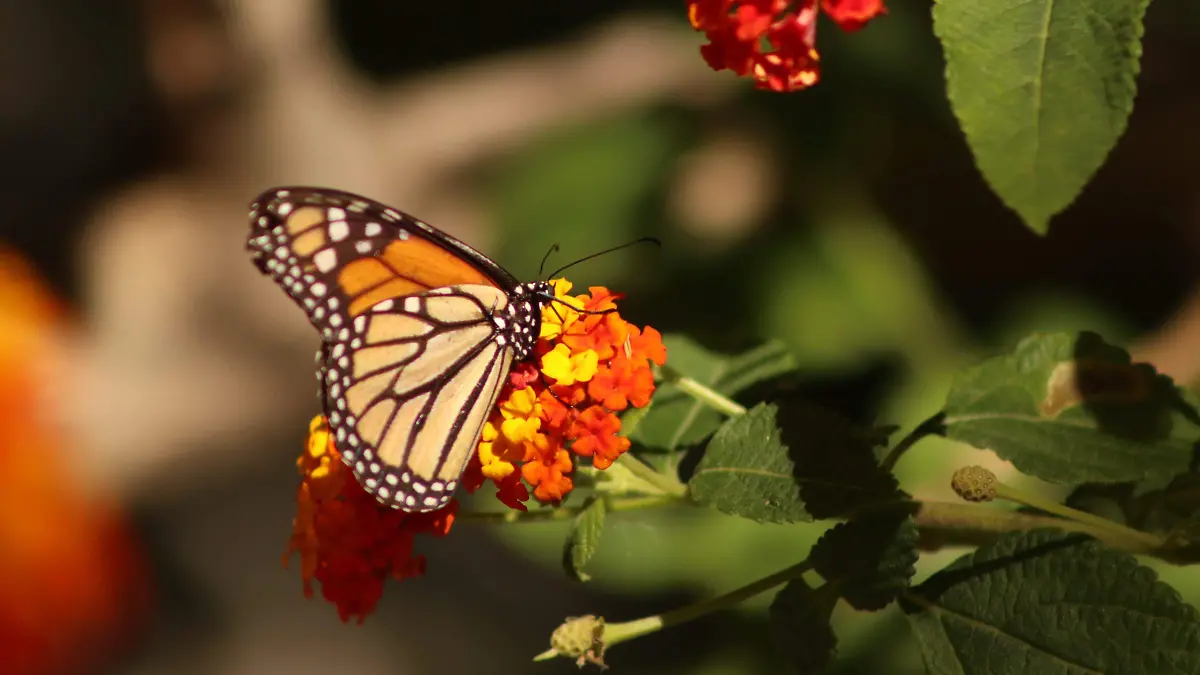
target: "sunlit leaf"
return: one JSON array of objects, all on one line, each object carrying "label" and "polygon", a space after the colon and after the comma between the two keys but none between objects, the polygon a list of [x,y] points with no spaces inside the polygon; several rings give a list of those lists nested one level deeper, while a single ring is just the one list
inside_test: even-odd
[{"label": "sunlit leaf", "polygon": [[763,522],[794,522],[811,520],[811,515],[805,510],[795,472],[795,466],[780,438],[780,432],[776,424],[777,407],[770,404],[760,404],[743,415],[732,419],[720,428],[709,443],[704,456],[688,484],[694,498],[723,512]]},{"label": "sunlit leaf", "polygon": [[1109,483],[1168,477],[1185,471],[1192,459],[1194,446],[1200,437],[1197,414],[1182,391],[1148,364],[1132,364],[1128,352],[1104,343],[1096,334],[1037,334],[1021,342],[1011,355],[992,358],[962,373],[954,383],[945,403],[947,436],[992,451],[1015,464],[1019,470],[1047,481],[1063,483]]},{"label": "sunlit leaf", "polygon": [[1095,173],[1123,133],[1133,107],[1147,0],[1000,0],[985,2],[939,0],[934,7],[934,29],[944,48],[949,99],[981,171],[995,193],[1037,233],[1047,232],[1049,219],[1071,203]]}]

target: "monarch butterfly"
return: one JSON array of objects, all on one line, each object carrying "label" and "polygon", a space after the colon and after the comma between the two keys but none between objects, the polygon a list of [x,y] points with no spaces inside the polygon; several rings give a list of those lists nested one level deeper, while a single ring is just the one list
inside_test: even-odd
[{"label": "monarch butterfly", "polygon": [[383,504],[409,512],[433,511],[447,504],[480,438],[483,425],[514,363],[531,358],[540,329],[542,307],[555,299],[552,285],[543,281],[522,283],[482,253],[411,216],[367,198],[336,190],[285,186],[263,192],[251,205],[247,248],[259,270],[273,279],[306,313],[323,338],[316,357],[321,403],[342,457],[362,486]]}]

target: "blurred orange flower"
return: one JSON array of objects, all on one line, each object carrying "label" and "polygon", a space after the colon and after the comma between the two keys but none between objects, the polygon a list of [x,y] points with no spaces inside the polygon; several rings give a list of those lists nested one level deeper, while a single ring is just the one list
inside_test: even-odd
[{"label": "blurred orange flower", "polygon": [[424,574],[425,557],[413,554],[414,537],[422,532],[442,537],[450,531],[457,509],[457,501],[452,501],[444,508],[428,513],[409,513],[383,505],[361,487],[336,450],[324,415],[312,419],[306,450],[296,462],[302,479],[297,495],[298,505],[288,549],[284,556],[285,566],[292,553],[299,553],[305,594],[311,598],[313,579],[320,582],[323,597],[336,605],[343,622],[355,617],[360,622],[373,611],[382,593],[384,582],[389,578],[399,580]]},{"label": "blurred orange flower", "polygon": [[66,434],[57,426],[49,395],[64,357],[63,345],[72,328],[65,311],[25,261],[13,253],[0,249],[0,430],[0,633],[0,672],[10,675],[30,675],[93,671],[118,647],[142,616],[149,600],[143,559],[117,508],[84,488],[68,464]]},{"label": "blurred orange flower", "polygon": [[[820,77],[820,55],[816,47],[818,0],[687,0],[689,21],[695,30],[704,32],[709,42],[701,47],[701,55],[711,68],[718,71],[728,69],[738,75],[754,79],[758,88],[779,92],[800,91],[816,84]],[[870,19],[887,12],[883,0],[822,0],[820,8],[846,32],[861,29]]]}]

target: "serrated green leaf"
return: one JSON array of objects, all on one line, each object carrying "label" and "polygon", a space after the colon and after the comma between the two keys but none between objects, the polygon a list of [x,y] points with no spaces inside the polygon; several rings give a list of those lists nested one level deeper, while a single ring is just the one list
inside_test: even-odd
[{"label": "serrated green leaf", "polygon": [[1147,0],[1001,0],[985,2],[938,0],[934,9],[934,29],[945,50],[948,96],[983,176],[1005,204],[1017,212],[1032,230],[1045,234],[1050,217],[1069,205],[1099,168],[1124,131],[1133,107]]},{"label": "serrated green leaf", "polygon": [[861,431],[833,413],[812,406],[789,403],[783,409],[775,404],[760,404],[743,415],[726,421],[712,438],[688,484],[693,498],[726,513],[762,522],[795,522],[840,516],[858,507],[893,502],[904,499],[893,477],[876,464],[872,450],[882,440],[875,430]]},{"label": "serrated green leaf", "polygon": [[591,578],[581,570],[596,552],[603,529],[606,513],[604,498],[593,496],[574,520],[564,548],[563,563],[568,576],[579,582],[586,582]]},{"label": "serrated green leaf", "polygon": [[800,401],[782,401],[778,418],[782,430],[782,438],[796,464],[796,471],[806,509],[814,518],[821,519],[840,517],[869,505],[878,505],[907,500],[894,476],[878,465],[875,450],[888,442],[888,437],[895,427],[859,428],[835,413]]},{"label": "serrated green leaf", "polygon": [[784,523],[813,520],[811,515],[805,510],[795,472],[795,468],[787,447],[782,444],[776,422],[777,406],[770,404],[760,404],[743,415],[725,422],[713,437],[688,485],[694,499],[726,513],[764,522]]},{"label": "serrated green leaf", "polygon": [[785,656],[796,672],[805,675],[822,672],[831,662],[836,652],[837,638],[830,624],[830,618],[837,598],[836,594],[815,591],[801,579],[793,579],[777,593],[769,609],[769,623],[772,637],[777,647]]},{"label": "serrated green leaf", "polygon": [[1045,530],[1004,536],[991,545],[963,557],[902,597],[902,603],[930,674],[989,675],[1036,673],[1071,675],[1189,675],[1200,672],[1200,614],[1132,556],[1108,550],[1086,537]]},{"label": "serrated green leaf", "polygon": [[869,611],[883,609],[908,587],[919,555],[917,549],[919,534],[915,523],[905,509],[891,509],[884,511],[872,512],[836,526],[825,533],[811,551],[810,560],[819,574],[836,587],[841,596],[855,609]]},{"label": "serrated green leaf", "polygon": [[1132,364],[1128,352],[1106,344],[1096,334],[1037,334],[1021,342],[1011,355],[993,358],[957,376],[947,397],[945,422],[948,437],[994,451],[1023,472],[1056,483],[1113,483],[1166,477],[1187,471],[1200,430],[1196,426],[1197,414],[1170,379],[1155,372],[1149,364]]},{"label": "serrated green leaf", "polygon": [[[727,356],[708,351],[684,335],[670,334],[662,338],[668,353],[667,367],[673,372],[690,378],[726,396],[733,396],[751,386],[789,372],[795,368],[795,361],[783,343],[771,342],[739,355]],[[630,435],[631,439],[648,448],[672,451],[698,443],[714,432],[721,423],[722,415],[694,399],[669,382],[664,382],[655,393],[652,408],[641,420]]]}]

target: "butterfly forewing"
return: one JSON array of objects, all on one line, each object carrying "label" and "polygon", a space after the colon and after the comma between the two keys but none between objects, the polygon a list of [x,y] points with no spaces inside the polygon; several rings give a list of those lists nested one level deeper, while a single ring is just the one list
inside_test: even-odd
[{"label": "butterfly forewing", "polygon": [[456,284],[478,284],[506,288],[516,283],[509,276],[477,252],[408,215],[373,201],[347,193],[301,188],[266,191],[253,203],[250,215],[252,232],[247,246],[258,256],[259,264],[302,306],[325,340],[331,340],[353,318],[380,301]]}]

